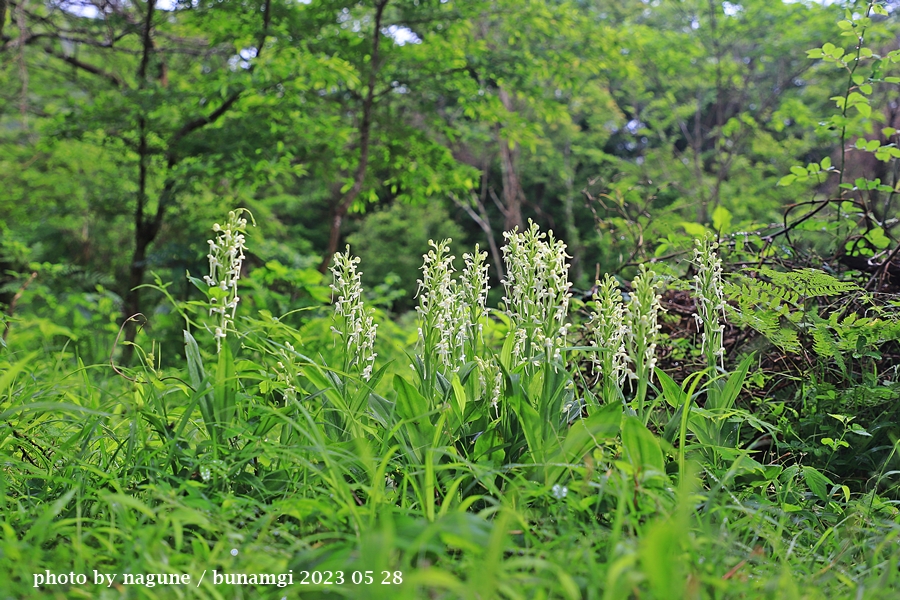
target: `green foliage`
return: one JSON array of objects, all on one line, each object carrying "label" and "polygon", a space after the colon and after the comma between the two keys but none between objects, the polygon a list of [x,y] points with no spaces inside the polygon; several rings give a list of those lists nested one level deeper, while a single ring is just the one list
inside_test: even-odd
[{"label": "green foliage", "polygon": [[430,239],[465,239],[462,230],[452,220],[448,212],[437,203],[410,205],[395,202],[389,207],[371,212],[361,221],[359,229],[348,236],[347,240],[354,252],[362,259],[363,283],[370,289],[389,280],[393,274],[397,279],[393,285],[397,292],[397,298],[390,304],[394,310],[403,311],[412,308],[414,295],[418,287],[422,250]]},{"label": "green foliage", "polygon": [[755,270],[757,277],[740,277],[737,283],[729,283],[726,287],[729,296],[738,306],[728,306],[729,314],[736,324],[753,328],[771,342],[786,352],[798,353],[801,347],[798,332],[805,320],[812,319],[812,334],[817,343],[815,349],[825,359],[835,359],[835,352],[826,341],[826,330],[821,327],[822,321],[812,311],[804,309],[812,299],[842,295],[861,290],[855,283],[840,280],[821,271],[808,268],[786,273],[761,267]]},{"label": "green foliage", "polygon": [[[411,598],[897,597],[897,535],[897,303],[887,296],[896,258],[896,128],[882,113],[900,51],[874,49],[896,38],[895,20],[882,2],[866,2],[834,27],[832,8],[806,3],[599,0],[593,4],[501,1],[477,2],[272,3],[255,6],[202,2],[163,10],[154,3],[114,7],[92,19],[56,7],[1,4],[0,67],[0,173],[8,184],[0,232],[0,574],[0,596],[273,597],[288,595]],[[94,571],[191,574],[192,585],[96,587],[38,582],[38,573]],[[211,246],[212,272],[202,281],[205,223],[239,202],[251,207],[260,227],[244,239],[239,217]],[[295,574],[294,588],[216,586],[207,572]],[[363,271],[349,252],[335,256],[330,277],[313,255],[339,239],[343,220]],[[429,240],[485,239],[457,265],[448,244]],[[138,291],[160,305],[120,326]],[[489,309],[488,255],[504,296]],[[327,572],[345,583],[297,583],[303,572]],[[475,223],[463,223],[436,201],[446,195]],[[565,241],[541,230],[536,221],[561,223]],[[747,268],[732,274],[718,251]],[[578,290],[595,271],[596,295]],[[155,285],[140,285],[147,269],[157,269]],[[703,237],[691,267],[684,252]],[[600,277],[605,265],[627,271]]]}]

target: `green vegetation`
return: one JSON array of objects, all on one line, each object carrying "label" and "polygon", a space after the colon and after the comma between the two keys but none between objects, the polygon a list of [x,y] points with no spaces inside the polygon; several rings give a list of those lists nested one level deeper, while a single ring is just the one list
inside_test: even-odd
[{"label": "green vegetation", "polygon": [[900,162],[898,109],[900,5],[879,0],[866,2],[518,1],[231,2],[64,4],[0,0],[0,538],[0,598],[896,598],[900,592],[900,378]]}]

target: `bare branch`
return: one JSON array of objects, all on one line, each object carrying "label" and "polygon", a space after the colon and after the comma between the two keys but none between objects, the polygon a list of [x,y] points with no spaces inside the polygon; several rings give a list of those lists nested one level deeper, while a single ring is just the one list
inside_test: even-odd
[{"label": "bare branch", "polygon": [[116,74],[109,72],[89,63],[84,62],[73,56],[68,56],[61,52],[55,49],[51,45],[47,45],[43,48],[46,53],[82,70],[100,77],[111,83],[114,87],[121,88],[125,87],[125,82]]}]

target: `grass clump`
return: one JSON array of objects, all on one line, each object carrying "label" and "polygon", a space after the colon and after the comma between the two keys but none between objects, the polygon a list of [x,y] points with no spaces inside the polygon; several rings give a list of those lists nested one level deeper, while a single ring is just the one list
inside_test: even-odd
[{"label": "grass clump", "polygon": [[[207,283],[229,295],[209,297],[214,310],[189,304],[175,306],[185,319],[183,368],[86,366],[64,349],[42,355],[17,349],[14,336],[0,357],[0,573],[0,597],[183,598],[664,598],[892,598],[898,592],[898,511],[885,486],[854,490],[814,464],[763,456],[751,446],[759,431],[778,432],[739,406],[754,356],[744,357],[730,372],[722,352],[722,271],[713,243],[699,246],[694,286],[705,366],[678,382],[656,366],[663,314],[655,274],[644,267],[624,294],[609,275],[598,282],[591,318],[582,332],[569,318],[571,298],[564,245],[534,226],[508,234],[502,311],[487,308],[489,284],[483,251],[463,255],[465,269],[457,276],[448,242],[433,243],[423,262],[417,330],[410,333],[408,364],[379,364],[376,316],[366,307],[355,256],[338,252],[333,263],[333,364],[304,350],[314,329],[297,330],[270,314],[241,316],[236,310],[239,250],[216,263]],[[585,335],[591,346],[568,346],[571,334]],[[76,582],[51,583],[49,576],[75,574]],[[209,319],[212,336],[193,338]],[[186,575],[191,585],[172,583],[171,577]],[[95,584],[96,573],[116,576]],[[586,364],[600,376],[592,383]]]}]

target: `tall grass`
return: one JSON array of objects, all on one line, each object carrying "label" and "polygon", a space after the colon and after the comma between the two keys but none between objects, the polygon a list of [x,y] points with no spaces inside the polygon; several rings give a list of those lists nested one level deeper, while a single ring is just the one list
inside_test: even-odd
[{"label": "tall grass", "polygon": [[[65,351],[37,354],[18,350],[14,336],[0,358],[0,597],[256,598],[308,597],[411,598],[893,598],[898,592],[897,508],[874,489],[860,496],[804,462],[759,462],[741,428],[768,428],[739,407],[739,397],[754,360],[748,356],[730,373],[721,354],[720,271],[714,245],[700,246],[695,284],[704,365],[681,383],[655,367],[662,313],[655,274],[643,268],[624,292],[610,276],[597,282],[598,294],[583,330],[568,317],[571,300],[564,245],[533,226],[508,234],[503,304],[493,313],[485,306],[488,290],[484,253],[465,254],[463,273],[455,273],[448,242],[435,242],[424,258],[417,319],[403,364],[382,363],[376,316],[368,307],[351,251],[335,256],[333,326],[330,360],[305,350],[314,327],[299,331],[270,315],[248,315],[208,310],[237,302],[237,286],[226,285],[229,300],[210,294],[206,305],[178,305],[186,320],[183,368],[161,369],[151,361],[129,368],[82,364]],[[294,573],[293,587],[214,585],[211,570],[232,573]],[[124,574],[191,574],[192,586],[122,586]],[[91,585],[35,586],[35,574],[86,573]],[[347,584],[299,583],[302,571],[343,572]],[[93,586],[93,571],[121,574],[116,586]],[[353,574],[370,572],[374,583],[353,584]],[[568,340],[583,335],[591,346],[570,346]]]}]

